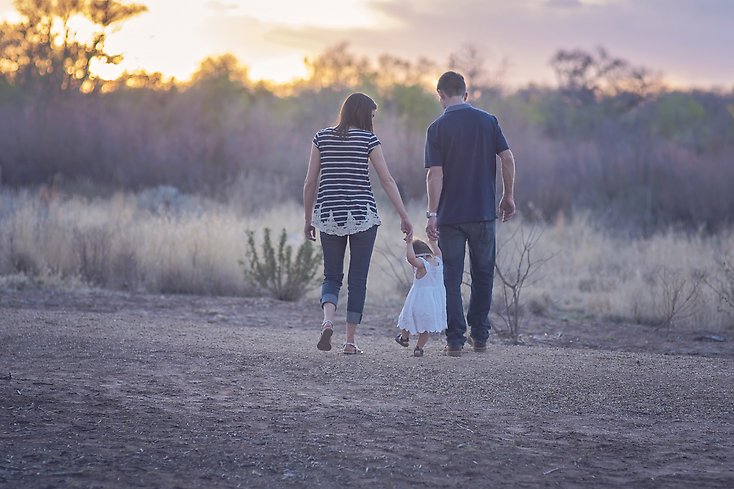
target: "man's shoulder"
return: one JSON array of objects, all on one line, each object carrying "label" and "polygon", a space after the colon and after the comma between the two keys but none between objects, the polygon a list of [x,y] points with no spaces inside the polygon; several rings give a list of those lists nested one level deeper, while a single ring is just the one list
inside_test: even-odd
[{"label": "man's shoulder", "polygon": [[493,114],[483,109],[476,107],[472,106],[471,108],[477,116],[490,120],[494,122],[498,122],[498,118]]}]

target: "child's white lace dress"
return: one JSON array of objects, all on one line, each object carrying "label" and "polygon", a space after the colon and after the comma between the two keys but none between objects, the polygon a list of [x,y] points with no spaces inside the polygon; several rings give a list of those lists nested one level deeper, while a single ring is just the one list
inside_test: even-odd
[{"label": "child's white lace dress", "polygon": [[414,277],[412,286],[406,298],[405,303],[399,317],[397,327],[408,331],[412,334],[418,334],[424,332],[440,332],[445,330],[447,326],[446,301],[446,294],[443,281],[443,263],[439,257],[434,257],[437,264],[433,265],[423,258],[418,257],[424,264],[427,273],[421,278]]}]

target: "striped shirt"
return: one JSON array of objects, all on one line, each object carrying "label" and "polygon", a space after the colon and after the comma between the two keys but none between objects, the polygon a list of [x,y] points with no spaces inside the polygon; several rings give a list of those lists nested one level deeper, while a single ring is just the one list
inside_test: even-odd
[{"label": "striped shirt", "polygon": [[377,208],[369,177],[369,153],[381,143],[376,135],[368,131],[357,129],[350,129],[347,137],[343,138],[336,133],[333,128],[327,128],[318,132],[313,139],[313,143],[320,151],[320,175],[318,191],[312,222],[314,227],[327,234],[342,236],[361,232],[381,223],[377,212]]}]

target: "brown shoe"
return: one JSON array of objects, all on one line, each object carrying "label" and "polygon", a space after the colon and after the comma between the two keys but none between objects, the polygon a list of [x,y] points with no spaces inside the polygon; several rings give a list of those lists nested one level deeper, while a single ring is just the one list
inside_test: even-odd
[{"label": "brown shoe", "polygon": [[487,348],[486,342],[480,342],[476,340],[471,336],[470,335],[467,339],[467,344],[468,344],[473,347],[474,352],[481,353],[486,352]]},{"label": "brown shoe", "polygon": [[462,347],[448,346],[446,346],[445,351],[445,352],[447,356],[456,357],[460,357],[462,353]]}]

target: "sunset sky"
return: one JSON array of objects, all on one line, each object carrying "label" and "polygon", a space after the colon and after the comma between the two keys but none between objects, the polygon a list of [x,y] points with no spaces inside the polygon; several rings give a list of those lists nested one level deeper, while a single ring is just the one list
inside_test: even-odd
[{"label": "sunset sky", "polygon": [[[450,53],[466,43],[474,44],[486,54],[487,68],[494,69],[505,59],[510,65],[504,80],[512,86],[530,82],[553,83],[553,75],[547,61],[558,48],[592,48],[601,45],[614,55],[662,73],[667,81],[675,85],[734,88],[734,63],[730,52],[734,42],[734,0],[452,0],[267,0],[141,0],[150,10],[122,24],[122,28],[111,36],[108,46],[111,51],[125,54],[124,68],[157,71],[183,79],[188,78],[205,56],[232,52],[248,67],[252,78],[282,81],[305,75],[303,59],[341,41],[348,41],[353,52],[374,57],[385,52],[410,60],[424,56],[444,65]],[[0,17],[11,18],[13,9],[11,0],[0,0]]]}]

